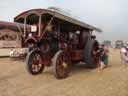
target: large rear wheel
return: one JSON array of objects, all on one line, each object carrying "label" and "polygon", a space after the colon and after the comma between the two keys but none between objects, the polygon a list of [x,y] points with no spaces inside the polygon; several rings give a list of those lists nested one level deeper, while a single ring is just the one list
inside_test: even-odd
[{"label": "large rear wheel", "polygon": [[32,75],[36,75],[40,73],[44,70],[44,66],[41,54],[42,53],[38,50],[34,50],[30,51],[30,52],[27,57],[26,62],[28,72],[32,74]]},{"label": "large rear wheel", "polygon": [[69,68],[70,64],[69,63],[70,61],[67,55],[62,51],[58,51],[53,58],[53,65],[55,77],[58,79],[62,79],[67,77],[70,71],[70,66]]},{"label": "large rear wheel", "polygon": [[96,53],[99,49],[99,45],[97,40],[92,40],[94,39],[89,38],[86,45],[85,44],[84,54],[84,58],[85,62],[87,65],[87,67],[92,68],[96,68],[98,66],[99,62],[99,58],[100,58],[98,54]]}]

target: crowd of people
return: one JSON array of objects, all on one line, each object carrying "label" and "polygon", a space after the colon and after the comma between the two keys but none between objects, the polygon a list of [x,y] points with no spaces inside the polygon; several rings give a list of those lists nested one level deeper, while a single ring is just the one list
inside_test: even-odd
[{"label": "crowd of people", "polygon": [[[102,70],[108,66],[109,62],[109,49],[103,44],[101,45],[100,46],[100,47],[98,51],[97,52],[99,55],[100,53],[100,59],[99,63],[100,67],[100,70]],[[120,52],[121,60],[125,67],[127,67],[128,65],[128,46],[124,46],[126,45],[122,46],[122,49],[121,47]]]}]

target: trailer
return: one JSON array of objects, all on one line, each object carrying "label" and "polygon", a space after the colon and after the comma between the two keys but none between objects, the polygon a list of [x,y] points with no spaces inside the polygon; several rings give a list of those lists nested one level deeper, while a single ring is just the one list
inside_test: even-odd
[{"label": "trailer", "polygon": [[[11,22],[1,21],[0,22],[0,54],[1,52],[0,57],[9,57],[10,55],[10,51],[13,50],[14,50],[18,53],[22,52],[21,51],[21,50],[25,50],[27,49],[22,47],[26,46],[24,44],[24,39],[22,35],[23,34],[22,32],[24,28],[24,24]],[[27,29],[26,31],[29,31],[31,28],[31,26],[27,25],[27,27],[26,25]],[[18,57],[17,56],[14,56],[18,58],[19,56],[20,58],[20,53]]]}]

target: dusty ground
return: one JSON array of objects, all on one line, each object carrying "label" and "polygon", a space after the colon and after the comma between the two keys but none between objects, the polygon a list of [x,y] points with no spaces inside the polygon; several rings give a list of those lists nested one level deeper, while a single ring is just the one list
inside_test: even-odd
[{"label": "dusty ground", "polygon": [[110,67],[101,72],[99,69],[91,70],[83,68],[82,66],[76,67],[73,68],[71,73],[69,77],[63,80],[57,80],[54,76],[51,69],[46,70],[45,72],[39,75],[35,76],[30,75],[26,70],[25,63],[21,61],[11,61],[7,58],[1,58],[0,61],[0,96],[128,96],[128,91],[127,93],[128,87],[128,68],[126,68],[121,64],[119,56],[119,51],[117,50],[111,50],[110,59]]}]

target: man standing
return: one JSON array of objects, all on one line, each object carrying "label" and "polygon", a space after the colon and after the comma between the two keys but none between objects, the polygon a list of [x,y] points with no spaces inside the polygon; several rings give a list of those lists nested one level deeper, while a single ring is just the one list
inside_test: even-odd
[{"label": "man standing", "polygon": [[107,68],[108,63],[109,59],[108,61],[108,55],[109,51],[108,48],[106,48],[104,44],[102,44],[99,50],[100,58],[100,69],[103,70],[106,66]]}]

